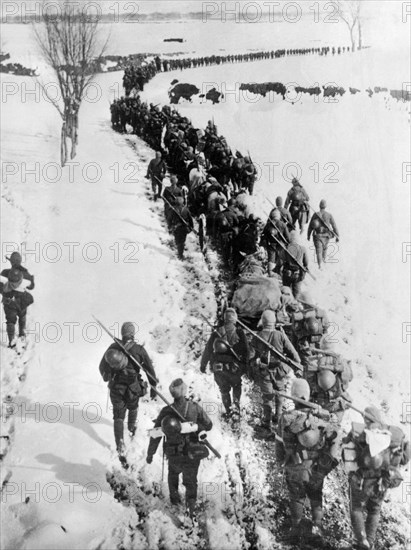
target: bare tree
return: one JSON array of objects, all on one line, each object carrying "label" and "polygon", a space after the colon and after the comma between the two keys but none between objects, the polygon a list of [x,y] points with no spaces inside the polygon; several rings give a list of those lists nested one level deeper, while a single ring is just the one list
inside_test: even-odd
[{"label": "bare tree", "polygon": [[[47,96],[58,111],[63,121],[61,137],[61,163],[63,167],[67,160],[67,138],[71,138],[71,159],[75,158],[78,139],[78,119],[80,106],[86,92],[86,89],[98,70],[97,60],[103,55],[109,39],[99,46],[98,34],[100,21],[97,15],[91,16],[84,11],[78,3],[71,3],[66,0],[61,0],[61,9],[58,14],[49,14],[44,8],[40,28],[34,27],[35,36],[45,59],[55,73],[61,94],[60,101]],[[43,85],[43,89],[47,95],[46,89]]]},{"label": "bare tree", "polygon": [[362,48],[362,16],[361,12],[362,6],[362,0],[337,0],[337,4],[340,16],[347,25],[349,29],[350,33],[352,47],[352,51]]}]

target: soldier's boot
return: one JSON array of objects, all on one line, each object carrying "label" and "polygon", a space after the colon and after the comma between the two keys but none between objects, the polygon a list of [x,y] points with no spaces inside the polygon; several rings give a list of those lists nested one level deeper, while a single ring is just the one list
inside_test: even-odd
[{"label": "soldier's boot", "polygon": [[227,418],[227,417],[231,416],[232,410],[231,412],[231,407],[232,403],[231,396],[229,391],[225,392],[221,392],[222,401],[226,412],[223,416]]},{"label": "soldier's boot", "polygon": [[188,498],[186,502],[186,506],[187,512],[189,516],[192,520],[195,519],[196,519],[196,500],[192,498]]},{"label": "soldier's boot", "polygon": [[367,539],[371,548],[373,548],[374,543],[379,523],[380,515],[381,504],[377,503],[370,503],[368,509],[368,513],[365,526],[366,534]]},{"label": "soldier's boot", "polygon": [[234,386],[233,389],[233,404],[232,409],[233,407],[233,412],[238,416],[240,413],[240,402],[242,391],[242,390],[241,386]]},{"label": "soldier's boot", "polygon": [[10,322],[7,322],[6,329],[7,327],[7,332],[9,343],[9,348],[13,348],[16,347],[15,330],[15,324]]},{"label": "soldier's boot", "polygon": [[282,413],[283,408],[284,398],[280,396],[276,395],[275,398],[275,413],[273,417],[272,418],[272,423],[277,424],[280,417]]},{"label": "soldier's boot", "polygon": [[284,538],[284,542],[293,545],[298,545],[300,541],[302,534],[301,525],[301,521],[303,517],[304,509],[304,504],[298,501],[290,501],[291,522],[291,526],[289,530],[286,534]]},{"label": "soldier's boot", "polygon": [[323,511],[321,503],[312,503],[311,507],[313,527],[312,528],[312,533],[314,537],[322,538],[324,534],[322,528]]},{"label": "soldier's boot", "polygon": [[351,519],[353,534],[354,534],[353,547],[359,550],[366,550],[370,548],[369,543],[367,539],[365,527],[364,517],[362,508],[357,508],[359,509],[351,510]]},{"label": "soldier's boot", "polygon": [[271,405],[265,404],[263,406],[263,417],[260,426],[265,429],[267,430],[271,430],[272,414],[272,409]]},{"label": "soldier's boot", "polygon": [[134,436],[136,432],[136,425],[138,409],[133,409],[128,411],[128,430],[130,434],[131,437],[135,437]]},{"label": "soldier's boot", "polygon": [[123,467],[127,470],[128,466],[127,460],[125,455],[124,440],[124,423],[122,419],[114,419],[114,432],[116,447],[118,454],[119,459]]},{"label": "soldier's boot", "polygon": [[19,336],[20,338],[24,338],[25,337],[26,319],[26,315],[19,317],[19,322],[18,320],[19,328]]}]

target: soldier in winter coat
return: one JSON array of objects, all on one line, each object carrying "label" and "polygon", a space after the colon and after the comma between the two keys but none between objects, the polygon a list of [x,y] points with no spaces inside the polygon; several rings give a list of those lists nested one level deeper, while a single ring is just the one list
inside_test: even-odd
[{"label": "soldier in winter coat", "polygon": [[111,345],[105,353],[99,365],[100,373],[110,390],[110,397],[113,408],[114,430],[115,443],[121,461],[125,463],[124,450],[124,421],[128,410],[128,430],[131,436],[135,436],[139,399],[147,393],[147,384],[143,382],[139,368],[123,351],[122,346],[138,361],[147,373],[148,381],[152,388],[150,393],[152,400],[157,396],[153,388],[158,384],[152,362],[145,349],[134,341],[135,333],[135,325],[131,322],[125,322],[121,328],[121,345],[116,342]]},{"label": "soldier in winter coat", "polygon": [[298,221],[300,228],[300,232],[302,233],[305,225],[308,221],[309,215],[309,197],[307,193],[295,177],[292,182],[293,187],[288,192],[285,204],[285,208],[289,208],[293,224],[294,224]]},{"label": "soldier in winter coat", "polygon": [[[281,396],[274,395],[274,390],[281,391],[285,390],[287,376],[290,372],[291,368],[279,358],[265,345],[258,338],[253,338],[251,343],[252,353],[252,368],[255,378],[261,389],[263,400],[263,418],[261,426],[267,430],[271,430],[272,423],[276,424],[281,414],[284,400]],[[276,313],[270,310],[266,310],[261,317],[262,329],[258,334],[261,338],[271,345],[280,353],[298,363],[300,362],[299,355],[284,332],[275,329],[276,319]]]},{"label": "soldier in winter coat", "polygon": [[176,197],[174,209],[170,211],[170,227],[175,239],[175,243],[177,248],[178,258],[183,261],[184,258],[184,249],[187,236],[194,228],[193,219],[188,209],[184,204],[184,199],[181,197]]},{"label": "soldier in winter coat", "polygon": [[16,347],[15,326],[18,320],[19,330],[19,338],[25,339],[25,334],[27,309],[34,301],[33,297],[27,290],[32,290],[34,287],[34,276],[31,275],[26,268],[21,265],[22,257],[18,252],[13,252],[10,257],[11,269],[6,269],[1,272],[0,293],[3,297],[3,306],[6,319],[6,326],[10,349]]},{"label": "soldier in winter coat", "polygon": [[236,311],[232,308],[227,308],[224,314],[224,324],[215,331],[219,334],[213,333],[207,343],[201,359],[200,371],[205,374],[207,364],[210,363],[216,384],[217,384],[221,393],[223,404],[226,412],[224,416],[229,417],[233,413],[239,412],[242,389],[242,376],[247,370],[249,359],[249,347],[247,339],[242,329],[236,327],[237,317]]},{"label": "soldier in winter coat", "polygon": [[308,229],[307,238],[309,242],[312,234],[315,248],[318,265],[321,270],[322,262],[326,261],[327,250],[330,238],[334,236],[336,237],[336,242],[339,242],[339,234],[333,216],[325,210],[327,204],[325,200],[321,200],[320,205],[320,211],[314,214],[311,219]]},{"label": "soldier in winter coat", "polygon": [[286,223],[281,219],[281,213],[278,209],[274,209],[271,213],[266,225],[263,231],[260,243],[267,251],[268,259],[268,274],[271,275],[275,272],[279,272],[280,264],[279,266],[280,253],[282,248],[278,241],[284,246],[288,246],[290,239],[289,231],[288,231]]},{"label": "soldier in winter coat", "polygon": [[[197,478],[200,461],[208,456],[208,449],[201,442],[205,435],[205,431],[211,430],[212,422],[200,405],[186,398],[187,387],[182,379],[175,379],[169,387],[170,392],[174,399],[173,407],[167,406],[162,409],[154,424],[155,429],[161,427],[166,437],[164,444],[164,452],[168,460],[168,482],[171,504],[178,505],[181,501],[178,489],[180,473],[183,477],[183,483],[186,489],[186,506],[190,516],[194,517],[197,495]],[[196,423],[198,428],[196,432],[182,434],[178,416],[173,408],[179,412],[187,422]],[[161,440],[161,436],[150,438],[146,461],[150,465]]]},{"label": "soldier in winter coat", "polygon": [[343,458],[349,477],[349,488],[351,520],[354,537],[353,546],[355,550],[371,550],[375,548],[374,544],[379,523],[381,507],[389,489],[397,487],[404,481],[398,468],[408,463],[410,459],[410,446],[403,432],[399,427],[386,425],[383,421],[381,412],[374,406],[366,407],[364,412],[365,424],[353,423],[352,429],[345,440],[345,445],[343,449]]},{"label": "soldier in winter coat", "polygon": [[[287,538],[291,544],[298,544],[302,535],[301,528],[301,522],[303,518],[305,501],[308,496],[311,507],[312,523],[312,533],[316,538],[321,536],[322,532],[323,505],[322,504],[324,479],[338,463],[335,457],[334,442],[337,436],[335,425],[327,421],[329,413],[320,410],[317,412],[297,402],[294,410],[284,412],[280,419],[276,439],[276,452],[277,460],[284,465],[287,484],[290,496],[291,528]],[[305,379],[295,379],[291,389],[291,396],[302,400],[309,401],[310,394],[309,385]]]},{"label": "soldier in winter coat", "polygon": [[150,161],[146,177],[151,179],[152,188],[155,202],[161,196],[162,190],[162,183],[166,173],[167,169],[166,162],[162,159],[162,155],[159,150],[156,154],[155,158]]},{"label": "soldier in winter coat", "polygon": [[297,297],[300,292],[301,284],[305,277],[305,271],[301,266],[307,269],[309,264],[307,250],[298,243],[298,236],[296,231],[291,231],[289,235],[290,241],[289,245],[287,247],[287,252],[284,250],[281,251],[280,256],[282,276],[282,281],[283,285],[291,288],[294,296]]}]

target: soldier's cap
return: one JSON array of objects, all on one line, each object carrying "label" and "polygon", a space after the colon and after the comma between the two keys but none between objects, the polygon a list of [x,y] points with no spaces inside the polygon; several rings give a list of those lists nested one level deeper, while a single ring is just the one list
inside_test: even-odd
[{"label": "soldier's cap", "polygon": [[124,322],[121,328],[121,335],[123,338],[126,337],[132,337],[134,338],[136,330],[135,326],[133,322]]},{"label": "soldier's cap", "polygon": [[238,318],[236,310],[233,308],[230,307],[226,309],[224,313],[224,321],[233,323],[237,322]]},{"label": "soldier's cap", "polygon": [[319,204],[320,209],[325,209],[327,207],[327,203],[325,199],[322,199]]},{"label": "soldier's cap", "polygon": [[278,206],[282,206],[283,202],[283,201],[282,197],[278,196],[280,197],[277,197],[275,201],[277,207]]},{"label": "soldier's cap", "polygon": [[174,398],[183,397],[187,394],[187,387],[183,380],[181,378],[177,378],[179,379],[176,379],[170,384],[169,389],[170,393]]},{"label": "soldier's cap", "polygon": [[9,272],[8,277],[8,281],[11,283],[17,284],[21,282],[23,279],[23,273],[18,269],[12,268]]},{"label": "soldier's cap", "polygon": [[370,424],[374,427],[377,428],[381,428],[384,424],[381,411],[376,407],[372,405],[367,407],[366,407],[364,411],[367,415],[371,416],[374,420],[374,421],[369,420],[371,419],[365,418],[366,422]]}]

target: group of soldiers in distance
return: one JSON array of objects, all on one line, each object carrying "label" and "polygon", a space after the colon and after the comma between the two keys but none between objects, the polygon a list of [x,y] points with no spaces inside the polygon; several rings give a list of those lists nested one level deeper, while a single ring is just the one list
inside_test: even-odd
[{"label": "group of soldiers in distance", "polygon": [[129,96],[132,90],[141,91],[144,89],[144,85],[158,72],[164,72],[216,65],[228,63],[238,63],[272,59],[276,59],[287,56],[296,56],[316,54],[323,56],[340,54],[350,51],[350,47],[327,47],[317,48],[280,49],[276,50],[252,52],[243,54],[218,55],[184,58],[163,58],[156,56],[151,61],[143,61],[131,62],[125,69],[123,80],[123,84],[126,96]]},{"label": "group of soldiers in distance", "polygon": [[[311,216],[308,194],[295,177],[283,205],[283,198],[278,196],[265,224],[251,213],[247,197],[253,192],[256,172],[250,156],[244,157],[238,152],[233,154],[224,137],[219,135],[213,120],[209,122],[204,132],[193,127],[190,121],[168,106],[161,108],[143,103],[138,96],[119,101],[132,106],[132,129],[157,151],[149,165],[147,175],[151,181],[154,200],[163,199],[166,219],[170,230],[174,235],[179,258],[183,259],[186,237],[193,229],[197,217],[201,247],[206,236],[221,254],[225,263],[237,275],[252,257],[266,267],[266,275],[281,280],[281,306],[275,311],[265,310],[255,331],[240,320],[235,309],[226,307],[221,323],[213,328],[200,362],[200,372],[205,373],[209,364],[221,394],[224,410],[223,419],[232,427],[238,424],[241,412],[240,402],[244,375],[254,381],[260,389],[263,401],[261,423],[256,429],[261,437],[273,442],[278,462],[284,469],[290,496],[291,527],[284,540],[296,545],[307,536],[319,544],[324,536],[322,528],[324,479],[343,461],[348,472],[353,543],[349,548],[362,549],[374,548],[382,503],[389,488],[398,487],[402,480],[398,467],[407,463],[410,457],[409,444],[400,428],[387,425],[380,410],[372,405],[361,412],[365,423],[353,423],[351,432],[344,437],[341,424],[345,411],[354,407],[347,391],[353,377],[351,365],[336,350],[328,329],[328,315],[300,288],[309,268],[308,253],[299,238],[308,224],[307,239],[313,238],[319,269],[326,263],[328,242],[333,238],[339,239],[338,229],[325,201],[321,201],[319,210]],[[202,443],[192,433],[186,434],[180,426],[173,425],[174,411],[168,408],[156,421],[156,427],[162,426],[165,437],[165,449],[171,468],[169,476],[171,502],[180,502],[175,483],[179,472],[183,473],[188,508],[192,511],[195,499],[199,458],[192,458],[183,441]],[[183,381],[177,381],[181,394],[170,387],[171,394],[179,396],[178,412],[183,414],[187,406]],[[303,518],[306,497],[311,505],[311,525],[307,534]],[[147,460],[149,464],[159,443],[151,439]],[[202,417],[201,425],[204,430],[211,428],[210,419]],[[163,181],[169,171],[171,184],[163,188]],[[293,409],[283,406],[291,400],[295,403]],[[291,378],[291,393],[285,393]],[[177,467],[172,463],[178,455]]]}]

